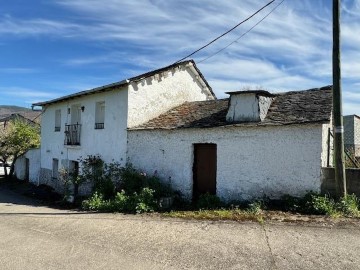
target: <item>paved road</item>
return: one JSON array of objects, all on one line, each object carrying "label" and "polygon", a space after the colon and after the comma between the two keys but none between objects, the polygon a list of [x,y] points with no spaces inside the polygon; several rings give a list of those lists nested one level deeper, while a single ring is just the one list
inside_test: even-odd
[{"label": "paved road", "polygon": [[310,226],[271,224],[195,221],[190,221],[118,214],[93,214],[53,209],[37,205],[34,201],[0,188],[0,269],[7,269],[360,269],[360,229],[359,225],[345,226],[314,225]]}]

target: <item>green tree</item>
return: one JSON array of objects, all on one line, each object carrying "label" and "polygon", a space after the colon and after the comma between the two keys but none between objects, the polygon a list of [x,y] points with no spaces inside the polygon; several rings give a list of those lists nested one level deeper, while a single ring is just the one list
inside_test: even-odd
[{"label": "green tree", "polygon": [[[40,146],[40,129],[38,125],[30,123],[27,121],[19,118],[10,121],[6,127],[1,128],[0,135],[0,161],[4,164],[5,174],[8,177],[12,177],[14,173],[14,166],[16,161],[21,155],[25,154],[28,150],[32,148],[36,148]],[[10,171],[8,175],[5,166],[10,160],[11,162]]]}]

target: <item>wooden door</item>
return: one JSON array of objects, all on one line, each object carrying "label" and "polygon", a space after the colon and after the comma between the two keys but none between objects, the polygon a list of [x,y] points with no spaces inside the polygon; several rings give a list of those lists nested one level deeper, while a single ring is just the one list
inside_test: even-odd
[{"label": "wooden door", "polygon": [[198,199],[199,195],[208,193],[216,196],[216,182],[217,152],[217,148],[216,144],[194,144],[194,153],[193,176],[193,199]]}]

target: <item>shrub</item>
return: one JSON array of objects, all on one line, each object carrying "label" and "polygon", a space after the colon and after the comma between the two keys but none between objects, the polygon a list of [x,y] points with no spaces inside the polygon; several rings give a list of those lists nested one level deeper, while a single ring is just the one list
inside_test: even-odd
[{"label": "shrub", "polygon": [[110,202],[105,200],[104,199],[102,195],[96,192],[87,200],[84,200],[82,203],[82,207],[87,210],[98,211],[109,211],[111,208]]},{"label": "shrub", "polygon": [[217,209],[221,207],[222,205],[220,198],[215,195],[212,195],[208,193],[207,193],[199,196],[199,198],[196,204],[196,205],[198,209],[207,210]]},{"label": "shrub", "polygon": [[322,196],[317,194],[313,194],[312,196],[311,194],[311,200],[307,202],[307,206],[308,206],[310,212],[314,214],[328,215],[330,216],[335,214],[336,212],[336,205],[334,200],[327,195]]},{"label": "shrub", "polygon": [[340,199],[340,200],[337,204],[337,206],[338,210],[342,212],[345,216],[355,217],[359,217],[360,216],[359,205],[359,201],[355,194],[351,194],[353,195],[348,195]]}]

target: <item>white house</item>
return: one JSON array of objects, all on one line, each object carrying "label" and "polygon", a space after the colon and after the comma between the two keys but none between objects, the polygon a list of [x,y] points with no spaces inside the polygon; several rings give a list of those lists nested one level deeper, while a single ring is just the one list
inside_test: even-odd
[{"label": "white house", "polygon": [[194,62],[190,60],[146,73],[123,81],[43,102],[33,104],[42,107],[40,164],[39,184],[48,184],[58,190],[62,188],[58,173],[61,167],[72,169],[77,169],[79,165],[78,160],[82,157],[100,154],[105,162],[117,161],[125,165],[127,158],[127,129],[144,123],[175,107],[188,101],[215,100],[215,95]]},{"label": "white house", "polygon": [[320,192],[321,184],[321,169],[332,157],[327,155],[327,145],[328,129],[331,125],[332,100],[331,87],[276,94],[271,94],[265,91],[232,92],[229,99],[204,101],[186,102],[145,123],[128,129],[128,159],[137,167],[150,174],[156,171],[159,176],[167,181],[176,189],[180,190],[188,199],[207,192],[218,195],[225,200],[246,200],[264,196],[276,198],[284,194],[300,196],[311,190]]}]

